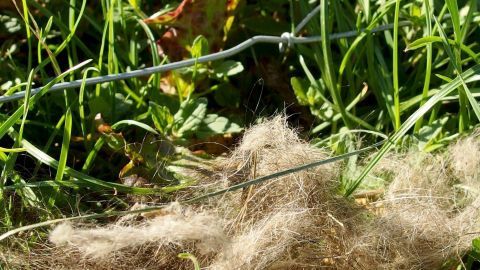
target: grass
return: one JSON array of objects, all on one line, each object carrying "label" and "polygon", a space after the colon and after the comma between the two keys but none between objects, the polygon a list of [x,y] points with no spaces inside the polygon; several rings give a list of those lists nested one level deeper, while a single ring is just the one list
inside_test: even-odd
[{"label": "grass", "polygon": [[[480,108],[476,100],[480,75],[480,52],[478,43],[480,14],[475,0],[447,1],[390,0],[383,3],[365,0],[337,1],[320,1],[320,11],[299,35],[324,37],[320,43],[296,45],[282,56],[269,45],[259,45],[221,63],[197,64],[192,68],[141,78],[134,78],[49,94],[48,89],[59,82],[117,73],[202,55],[213,50],[230,47],[254,35],[278,35],[292,30],[315,6],[306,1],[274,1],[240,2],[232,28],[207,20],[202,27],[193,26],[185,33],[177,24],[163,25],[146,24],[143,20],[148,15],[175,10],[179,2],[101,0],[95,5],[87,1],[61,0],[41,5],[35,0],[22,0],[21,5],[0,11],[0,36],[4,41],[0,48],[0,83],[2,94],[9,95],[22,90],[26,91],[23,100],[0,105],[1,227],[4,232],[17,227],[77,213],[99,215],[127,209],[130,194],[157,194],[161,201],[170,201],[170,194],[195,182],[173,170],[170,165],[186,158],[185,151],[193,144],[209,142],[213,137],[238,132],[254,120],[243,115],[254,104],[263,104],[255,119],[284,109],[308,131],[305,135],[340,155],[353,151],[358,132],[366,143],[374,143],[378,136],[390,138],[359,174],[341,178],[340,191],[347,197],[362,188],[371,170],[389,150],[417,144],[422,151],[440,151],[454,139],[476,128],[480,118]],[[191,14],[208,10],[208,15],[221,23],[226,9],[224,1],[194,8]],[[139,187],[123,185],[124,177],[147,178],[149,185]],[[331,34],[358,29],[357,37],[328,40]],[[252,87],[260,76],[264,78],[266,91],[259,96]],[[178,39],[163,36],[170,27],[177,27]],[[372,34],[373,28],[392,23],[392,29]],[[38,94],[31,96],[32,83],[43,88]],[[228,40],[218,35],[228,27]],[[185,14],[180,24],[188,24],[190,17]],[[164,44],[163,53],[159,53],[158,43]],[[357,158],[349,157],[350,163],[357,164]]]}]

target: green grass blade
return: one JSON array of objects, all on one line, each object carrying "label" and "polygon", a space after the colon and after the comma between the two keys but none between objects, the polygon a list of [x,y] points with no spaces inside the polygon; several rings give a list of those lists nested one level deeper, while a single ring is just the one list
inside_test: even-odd
[{"label": "green grass blade", "polygon": [[[54,125],[53,130],[50,134],[48,139],[43,148],[43,150],[44,152],[48,152],[56,136],[57,136],[61,129],[64,124],[65,119],[65,115],[62,115],[55,126]],[[35,177],[40,169],[41,165],[41,164],[37,159],[36,163],[35,168],[33,172],[33,176]]]},{"label": "green grass blade", "polygon": [[[14,166],[18,156],[18,152],[13,150],[8,156],[5,162],[4,167],[1,174],[0,185],[0,204],[4,206],[4,216],[5,214],[8,221],[9,219],[9,211],[5,207],[5,203],[3,193],[3,186],[6,184],[8,176],[12,179],[14,183],[24,183],[25,181],[19,177],[15,177]],[[28,77],[23,108],[23,118],[20,125],[20,131],[17,133],[13,147],[13,149],[19,149],[20,143],[22,140],[24,129],[25,124],[28,113],[30,102],[31,94],[31,90],[33,82],[35,71],[32,69]],[[39,201],[35,193],[29,188],[25,188],[17,192],[27,203],[31,205],[35,205]]]},{"label": "green grass blade", "polygon": [[[65,166],[64,170],[65,174],[81,182],[89,184],[89,187],[99,190],[110,190],[114,192],[121,192],[133,194],[163,194],[169,188],[144,188],[132,187],[117,183],[104,181],[90,176],[83,173],[77,171],[67,166]],[[31,155],[45,164],[55,169],[58,169],[59,163],[54,159],[50,156],[39,149],[29,142],[23,139],[22,145],[27,151]]]},{"label": "green grass blade", "polygon": [[322,49],[324,72],[325,72],[324,77],[325,83],[330,92],[334,103],[338,108],[344,122],[347,127],[352,127],[349,118],[346,113],[345,107],[342,100],[341,95],[337,86],[336,78],[333,69],[332,54],[330,46],[329,33],[329,27],[330,23],[329,14],[329,2],[330,1],[326,0],[321,1],[320,21],[322,41]]},{"label": "green grass blade", "polygon": [[[441,35],[444,47],[449,57],[453,60],[452,63],[456,71],[461,82],[461,86],[459,88],[459,100],[462,114],[462,108],[465,110],[464,114],[467,114],[466,119],[469,120],[468,111],[465,102],[463,100],[466,96],[478,120],[480,120],[480,107],[478,103],[473,96],[470,90],[466,84],[463,77],[461,73],[461,59],[459,59],[460,55],[459,51],[455,54],[453,53],[445,33],[443,29],[440,25],[436,17],[434,16],[435,23],[439,26],[439,32]],[[462,106],[462,102],[464,102],[464,108]],[[469,125],[469,121],[464,124]],[[461,40],[458,41],[461,42]]]},{"label": "green grass blade", "polygon": [[143,123],[133,120],[122,120],[117,122],[111,126],[114,129],[116,129],[122,126],[127,125],[131,125],[139,127],[147,131],[157,135],[160,135],[156,130],[149,126]]},{"label": "green grass blade", "polygon": [[433,96],[421,107],[410,116],[402,125],[399,130],[394,133],[370,162],[369,162],[360,175],[345,192],[345,196],[349,196],[354,192],[369,173],[390,149],[401,139],[416,122],[421,117],[425,114],[449,94],[462,85],[462,77],[468,82],[479,81],[480,79],[480,65],[477,65],[469,69],[449,83],[443,86],[438,93]]},{"label": "green grass blade", "polygon": [[103,136],[101,137],[99,137],[95,143],[92,149],[89,153],[82,167],[81,172],[84,173],[88,173],[92,166],[98,154],[98,153],[105,143],[105,140]]},{"label": "green grass blade", "polygon": [[[22,110],[23,117],[21,122],[19,131],[14,143],[13,148],[18,148],[23,137],[24,128],[26,119],[28,114],[30,98],[31,98],[31,90],[33,82],[33,79],[35,72],[34,70],[31,70],[30,74],[29,74],[26,86],[25,97],[23,107],[23,112]],[[7,179],[9,173],[13,172],[13,168],[17,158],[17,152],[14,151],[8,156],[1,174],[0,187],[4,185]]]},{"label": "green grass blade", "polygon": [[463,43],[466,37],[471,24],[473,22],[475,12],[477,11],[477,0],[470,0],[469,3],[469,10],[466,17],[464,22],[461,28],[460,41]]},{"label": "green grass blade", "polygon": [[32,51],[33,51],[32,46],[32,36],[30,30],[29,15],[29,11],[28,6],[26,2],[26,0],[22,0],[23,16],[27,38],[28,50],[28,57],[27,70],[31,70],[32,68],[32,56],[33,58]]},{"label": "green grass blade", "polygon": [[[46,85],[35,95],[31,98],[29,102],[29,106],[31,106],[37,102],[42,96],[46,94],[49,89],[55,84],[63,79],[64,77],[77,70],[89,63],[92,60],[87,60],[67,70],[61,74],[51,81]],[[15,123],[22,117],[24,110],[24,106],[22,105],[0,126],[0,140],[4,136]]]},{"label": "green grass blade", "polygon": [[[146,23],[141,20],[138,20],[138,22],[146,34],[148,39],[148,42],[150,46],[153,66],[157,66],[161,64],[160,58],[158,52],[157,54],[157,49],[156,40],[152,32]],[[157,73],[156,73],[152,75],[153,77],[153,89],[160,89],[160,84],[161,74]]]},{"label": "green grass blade", "polygon": [[[460,16],[458,8],[457,0],[446,0],[447,7],[450,13],[452,23],[454,32],[455,40],[458,41],[461,39],[461,35]],[[442,27],[438,24],[436,25],[440,28]]]},{"label": "green grass blade", "polygon": [[85,103],[85,82],[88,76],[88,72],[90,71],[94,71],[98,72],[100,71],[96,68],[92,67],[85,69],[82,79],[82,83],[79,90],[79,96],[78,109],[79,113],[81,130],[84,141],[86,141],[87,132],[86,127]]},{"label": "green grass blade", "polygon": [[[107,18],[108,22],[108,45],[107,58],[108,74],[117,74],[119,71],[118,63],[115,48],[115,42],[116,44],[115,35],[115,25],[114,20],[115,12],[115,6],[116,0],[110,0],[109,5]],[[111,115],[113,119],[115,119],[116,113],[116,107],[115,96],[117,92],[117,83],[113,81],[108,84],[109,86],[110,103],[111,109]]]},{"label": "green grass blade", "polygon": [[369,34],[369,33],[379,22],[388,12],[395,2],[390,2],[385,4],[382,11],[377,15],[375,17],[369,24],[366,29],[366,31],[362,33],[358,36],[355,39],[351,44],[342,59],[342,61],[339,67],[338,82],[340,86],[342,81],[342,76],[347,65],[350,64],[350,60],[353,53],[360,43],[361,45],[364,38],[365,39]]},{"label": "green grass blade", "polygon": [[[426,101],[428,97],[429,92],[431,75],[432,71],[433,45],[430,43],[426,44],[427,54],[426,64],[425,77],[424,83],[422,91],[422,99],[420,103],[420,107],[422,107]],[[429,38],[432,34],[431,14],[429,0],[424,0],[426,27],[425,35]],[[415,125],[414,130],[415,133],[419,133],[418,132],[422,126],[423,122],[423,116],[418,119]]]},{"label": "green grass blade", "polygon": [[395,130],[399,129],[401,124],[400,117],[400,104],[399,91],[398,64],[399,66],[398,59],[398,35],[399,35],[398,31],[399,27],[398,25],[399,21],[400,5],[401,0],[397,0],[395,8],[394,24],[394,28],[393,55],[393,76],[394,98],[394,114],[395,118],[394,121],[395,125],[394,126]]},{"label": "green grass blade", "polygon": [[70,108],[67,108],[65,115],[65,120],[63,137],[62,141],[61,150],[60,156],[58,164],[57,171],[55,178],[56,181],[60,181],[63,180],[63,177],[65,169],[68,156],[68,152],[70,144],[71,135],[72,127],[72,113]]},{"label": "green grass blade", "polygon": [[[433,17],[441,35],[442,39],[444,39],[446,44],[444,46],[448,54],[452,61],[451,62],[458,73],[459,77],[462,69],[461,64],[461,53],[459,48],[462,43],[461,29],[460,22],[460,16],[458,8],[458,4],[456,0],[446,0],[446,4],[451,16],[452,25],[453,25],[455,44],[455,49],[453,54],[451,51],[451,49],[446,35],[437,18],[434,15]],[[469,113],[467,105],[465,91],[469,91],[461,86],[459,88],[460,115],[459,113],[459,131],[463,132],[468,129],[470,124],[470,120]]]},{"label": "green grass blade", "polygon": [[[442,37],[436,36],[427,36],[418,39],[414,41],[407,46],[406,51],[411,50],[419,49],[420,48],[427,46],[427,47],[433,43],[443,43],[444,39]],[[465,44],[460,44],[460,49],[467,54],[474,60],[478,63],[478,61],[479,55],[472,50],[472,49],[467,46],[463,45]],[[447,42],[451,45],[456,45],[456,41],[451,39],[447,39]]]}]

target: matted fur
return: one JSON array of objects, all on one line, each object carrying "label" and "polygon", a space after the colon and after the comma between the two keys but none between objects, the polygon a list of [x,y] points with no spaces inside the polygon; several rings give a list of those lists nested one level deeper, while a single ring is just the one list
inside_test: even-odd
[{"label": "matted fur", "polygon": [[86,257],[96,260],[100,260],[115,252],[120,252],[126,248],[154,244],[159,248],[170,245],[179,245],[196,242],[197,250],[205,254],[217,250],[226,243],[226,238],[222,231],[221,221],[218,217],[204,212],[194,213],[189,209],[182,209],[178,203],[172,203],[166,208],[158,212],[158,216],[139,225],[135,226],[114,225],[103,228],[92,228],[88,229],[74,228],[70,223],[65,223],[57,226],[50,234],[49,240],[57,246],[66,246],[77,250]]},{"label": "matted fur", "polygon": [[[382,199],[371,204],[379,211],[372,211],[336,194],[335,189],[339,183],[339,163],[326,165],[289,175],[205,201],[200,205],[185,207],[177,204],[140,223],[124,219],[117,224],[91,228],[70,224],[62,224],[51,232],[50,240],[58,246],[45,253],[56,256],[53,265],[60,269],[65,266],[75,269],[80,264],[90,269],[192,269],[192,263],[176,257],[179,252],[189,252],[198,258],[201,265],[207,269],[313,269],[325,267],[332,269],[437,269],[450,259],[459,258],[467,251],[479,228],[480,201],[464,190],[479,191],[480,143],[475,135],[460,140],[445,152],[434,155],[411,152],[404,154],[389,154],[372,173],[379,177],[391,176]],[[299,139],[296,131],[288,128],[285,117],[275,117],[246,131],[241,142],[228,158],[219,160],[209,178],[203,181],[209,186],[195,188],[203,191],[228,186],[328,157],[325,152]],[[39,256],[34,256],[37,265],[48,265]],[[82,260],[75,260],[79,255]]]}]

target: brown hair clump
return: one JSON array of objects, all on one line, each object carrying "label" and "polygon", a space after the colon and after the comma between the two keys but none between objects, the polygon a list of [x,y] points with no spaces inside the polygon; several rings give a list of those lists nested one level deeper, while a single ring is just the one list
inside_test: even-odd
[{"label": "brown hair clump", "polygon": [[[412,151],[402,154],[389,154],[371,174],[377,178],[389,175],[383,196],[379,200],[369,201],[369,207],[359,206],[354,200],[338,195],[340,163],[333,163],[293,173],[189,206],[173,203],[168,207],[139,221],[132,219],[120,219],[117,223],[103,226],[90,226],[68,223],[59,225],[50,233],[51,249],[43,254],[56,254],[53,266],[71,266],[75,262],[91,269],[161,269],[165,268],[192,269],[192,262],[177,257],[178,253],[187,252],[194,256],[201,266],[210,269],[312,269],[324,267],[335,269],[437,269],[453,261],[457,264],[470,246],[471,240],[477,237],[480,200],[470,194],[479,190],[478,181],[480,158],[480,144],[475,134],[457,142],[445,152],[432,155]],[[223,188],[290,168],[327,158],[328,153],[300,139],[296,131],[288,127],[286,118],[278,116],[247,129],[242,140],[228,158],[220,159],[209,174],[211,178],[204,180],[206,185],[192,188],[192,193]],[[39,265],[46,262],[34,254],[31,259]]]}]

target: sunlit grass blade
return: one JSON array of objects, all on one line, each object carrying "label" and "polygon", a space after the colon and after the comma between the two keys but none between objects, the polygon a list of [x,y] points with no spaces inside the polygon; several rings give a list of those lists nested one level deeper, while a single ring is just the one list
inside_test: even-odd
[{"label": "sunlit grass blade", "polygon": [[351,122],[346,112],[342,99],[341,94],[337,86],[336,77],[333,69],[332,54],[330,46],[329,33],[330,18],[329,17],[329,1],[326,0],[321,1],[320,22],[322,41],[322,51],[324,72],[325,72],[324,76],[325,83],[330,92],[334,103],[338,108],[344,122],[347,127],[352,127]]},{"label": "sunlit grass blade", "polygon": [[86,124],[85,103],[85,82],[88,76],[89,71],[94,71],[98,72],[100,71],[96,68],[91,67],[86,69],[85,70],[83,74],[82,83],[79,90],[78,109],[79,113],[81,130],[84,141],[86,140],[87,132]]},{"label": "sunlit grass blade", "polygon": [[[116,42],[115,37],[115,28],[114,19],[117,0],[109,0],[108,11],[107,15],[108,27],[108,43],[107,60],[108,74],[117,74],[119,71],[118,63],[116,54],[115,43]],[[115,96],[117,92],[117,82],[110,82],[108,85],[109,91],[111,110],[111,114],[113,119],[115,120],[116,111],[116,107]]]},{"label": "sunlit grass blade", "polygon": [[[6,183],[8,178],[12,179],[14,183],[24,183],[25,181],[19,177],[15,177],[16,173],[14,170],[14,166],[16,162],[18,155],[19,151],[11,151],[6,160],[1,174],[0,185],[0,202],[3,206],[5,218],[8,220],[10,219],[10,214],[7,208],[5,198],[3,192],[3,187]],[[15,142],[14,141],[13,149],[17,149],[27,150],[24,148],[19,148],[22,140],[24,131],[25,123],[28,113],[30,104],[31,92],[35,71],[31,69],[27,82],[23,107],[23,117],[21,122],[19,131],[14,138]],[[35,205],[38,199],[35,193],[29,188],[25,188],[17,191],[19,195],[24,198],[27,203],[31,205]]]},{"label": "sunlit grass blade", "polygon": [[[43,14],[47,17],[51,17],[56,26],[63,32],[68,33],[70,32],[69,27],[63,23],[60,17],[53,13],[43,5],[37,1],[33,0],[27,0],[29,4],[42,14]],[[71,38],[74,40],[75,44],[77,44],[82,51],[82,52],[86,54],[88,58],[94,59],[98,59],[96,54],[93,53],[90,49],[77,35],[73,34]],[[43,66],[47,64],[42,62],[39,66]],[[84,14],[84,10],[78,13],[80,14]],[[79,21],[78,17],[76,21]],[[56,53],[57,55],[60,51]],[[84,16],[79,16],[82,17]]]},{"label": "sunlit grass blade", "polygon": [[[148,188],[132,187],[117,183],[104,181],[90,176],[83,173],[77,171],[65,165],[64,171],[65,175],[67,175],[81,182],[88,183],[90,188],[98,190],[109,190],[113,192],[118,192],[134,194],[163,194],[167,191],[169,191],[169,187],[161,188]],[[23,139],[22,145],[27,151],[31,155],[42,162],[42,163],[56,169],[58,169],[59,162],[39,149],[29,142]]]},{"label": "sunlit grass blade", "polygon": [[433,96],[421,107],[410,116],[402,125],[399,130],[395,132],[363,170],[357,178],[345,192],[345,196],[350,196],[358,187],[376,165],[383,157],[408,131],[414,125],[416,121],[436,105],[440,101],[457,88],[462,85],[462,77],[468,82],[479,81],[480,79],[480,65],[477,65],[469,69],[449,83],[443,86],[438,93]]},{"label": "sunlit grass blade", "polygon": [[116,129],[122,126],[127,125],[131,125],[139,127],[147,131],[157,135],[160,135],[156,130],[149,126],[143,123],[134,120],[130,120],[129,119],[125,120],[122,120],[117,122],[111,126],[114,129]]},{"label": "sunlit grass blade", "polygon": [[[452,54],[449,44],[447,40],[445,47],[453,65],[459,76],[461,76],[462,69],[461,64],[461,54],[460,47],[462,43],[461,36],[460,16],[458,8],[457,0],[446,0],[446,4],[451,16],[450,18],[452,22],[453,28],[454,37],[456,45]],[[469,127],[470,123],[470,119],[469,112],[467,104],[467,98],[464,92],[469,90],[463,89],[463,85],[459,87],[459,107],[460,105],[459,114],[459,131],[462,132],[466,131]],[[437,18],[434,15],[433,17],[441,35],[442,39],[448,40],[446,35]]]},{"label": "sunlit grass blade", "polygon": [[[423,106],[427,99],[430,86],[430,81],[432,70],[432,63],[433,45],[429,42],[426,46],[426,52],[427,56],[426,60],[425,78],[423,87],[422,92],[422,99],[420,102],[420,107]],[[430,37],[432,33],[431,14],[429,0],[424,0],[425,18],[425,36]],[[423,122],[423,116],[418,119],[415,125],[414,130],[415,133],[419,133],[418,132],[422,126]]]},{"label": "sunlit grass blade", "polygon": [[[473,96],[470,90],[466,84],[463,77],[461,73],[462,72],[461,65],[461,57],[458,47],[457,50],[458,50],[456,54],[454,54],[443,29],[440,25],[436,17],[433,16],[436,24],[438,25],[439,29],[442,39],[444,47],[449,57],[453,60],[452,64],[455,70],[456,71],[461,82],[461,86],[459,88],[459,102],[462,107],[462,98],[467,98],[478,120],[480,121],[480,107],[478,103]],[[466,114],[467,119],[471,119],[468,114],[468,109],[464,103]],[[461,43],[460,37],[457,37],[460,39],[456,42],[460,45]]]},{"label": "sunlit grass blade", "polygon": [[398,24],[399,22],[400,4],[401,0],[396,0],[395,10],[394,23],[393,58],[393,66],[392,70],[393,74],[393,78],[394,96],[393,94],[394,102],[394,114],[395,118],[394,121],[395,125],[394,126],[395,130],[399,129],[401,124],[400,117],[400,102],[399,91],[398,64],[399,66],[398,59],[398,38],[399,34],[398,32],[399,28]]},{"label": "sunlit grass blade", "polygon": [[[29,102],[29,106],[31,106],[37,102],[43,95],[47,93],[50,88],[55,84],[61,80],[72,72],[79,69],[84,66],[90,62],[90,60],[87,60],[67,70],[61,74],[51,81],[46,85],[35,95],[31,98]],[[22,105],[0,126],[0,140],[8,132],[9,128],[13,126],[22,116],[24,112],[24,106]]]},{"label": "sunlit grass blade", "polygon": [[[142,28],[147,36],[149,45],[151,50],[152,62],[153,65],[156,66],[160,65],[161,63],[159,55],[157,52],[155,38],[152,32],[146,23],[141,20],[137,20],[139,24]],[[160,88],[160,84],[161,74],[156,73],[156,74],[151,75],[153,76],[153,80],[152,85],[153,89],[158,89]]]},{"label": "sunlit grass blade", "polygon": [[[433,42],[434,43],[443,43],[444,39],[442,37],[436,36],[427,36],[418,39],[408,45],[406,50],[413,50],[421,48],[425,46],[431,46]],[[475,53],[472,49],[467,46],[463,45],[465,44],[460,44],[460,49],[467,54],[474,60],[478,63],[479,54]],[[452,45],[456,45],[456,41],[451,39],[447,39],[448,44]]]},{"label": "sunlit grass blade", "polygon": [[32,68],[32,57],[33,59],[32,50],[33,52],[32,43],[32,36],[30,31],[29,14],[29,9],[26,0],[22,0],[23,16],[25,27],[27,39],[28,49],[28,57],[27,70],[31,70]]},{"label": "sunlit grass blade", "polygon": [[68,154],[70,143],[72,127],[72,113],[70,108],[67,108],[65,115],[64,131],[63,136],[60,156],[58,164],[57,171],[55,178],[56,181],[60,181],[63,180],[64,170],[65,170]]},{"label": "sunlit grass blade", "polygon": [[468,32],[471,25],[474,21],[474,13],[478,11],[477,9],[478,1],[476,0],[470,0],[468,3],[468,5],[469,9],[466,17],[465,18],[463,25],[461,26],[460,41],[463,43],[465,39],[467,36]]},{"label": "sunlit grass blade", "polygon": [[84,173],[88,173],[91,168],[93,165],[98,153],[106,142],[104,138],[105,137],[99,137],[95,143],[93,147],[88,154],[82,167],[81,172]]},{"label": "sunlit grass blade", "polygon": [[[61,130],[61,129],[64,124],[65,118],[65,114],[61,116],[57,123],[54,127],[52,132],[49,135],[49,137],[43,148],[42,148],[44,152],[48,152],[57,135],[58,135]],[[41,167],[41,163],[37,160],[36,163],[35,168],[33,172],[33,176],[36,176]]]},{"label": "sunlit grass blade", "polygon": [[[13,148],[18,148],[23,137],[24,128],[26,119],[28,114],[30,104],[31,92],[33,81],[33,76],[35,75],[35,71],[32,69],[28,77],[25,94],[25,97],[23,105],[23,112],[22,110],[23,117],[21,122],[19,131],[14,143]],[[17,152],[13,151],[8,157],[1,174],[0,186],[4,185],[7,179],[8,175],[12,170],[17,158]]]},{"label": "sunlit grass blade", "polygon": [[356,37],[343,57],[339,67],[338,82],[340,86],[342,81],[342,76],[347,65],[350,63],[352,54],[355,50],[369,34],[369,33],[379,22],[388,12],[395,2],[389,1],[391,2],[387,3],[383,6],[383,10],[377,15],[375,17],[369,24],[365,32]]}]

